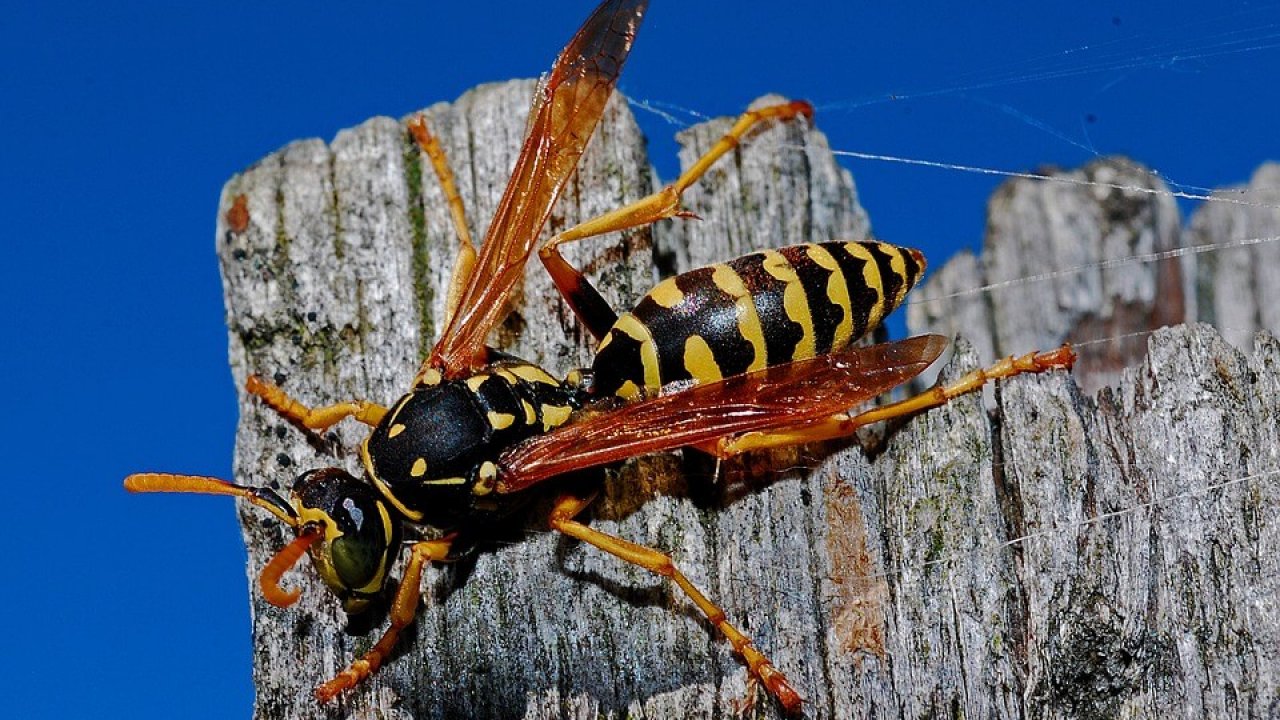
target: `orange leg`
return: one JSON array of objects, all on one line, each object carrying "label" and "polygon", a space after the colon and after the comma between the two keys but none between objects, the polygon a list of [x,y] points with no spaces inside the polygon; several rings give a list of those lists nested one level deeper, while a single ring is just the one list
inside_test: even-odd
[{"label": "orange leg", "polygon": [[659,220],[686,214],[681,205],[681,194],[702,176],[721,157],[739,145],[742,139],[753,127],[770,120],[787,120],[800,116],[812,118],[812,108],[807,102],[795,101],[745,112],[728,132],[704,155],[670,185],[638,201],[583,222],[553,237],[539,249],[539,256],[560,292],[585,326],[597,339],[601,339],[616,319],[616,314],[603,300],[578,269],[571,266],[560,254],[558,246],[585,238],[653,223]]},{"label": "orange leg", "polygon": [[352,688],[378,669],[394,648],[402,630],[411,624],[415,617],[421,594],[420,584],[424,565],[428,562],[440,562],[447,558],[451,544],[456,536],[451,535],[441,539],[416,543],[410,550],[410,559],[389,612],[390,626],[374,646],[363,656],[333,678],[316,688],[315,695],[321,702],[327,702],[343,691]]},{"label": "orange leg", "polygon": [[467,225],[463,202],[457,189],[454,177],[443,150],[435,136],[430,133],[423,115],[419,116],[408,124],[408,129],[423,152],[428,156],[439,180],[443,192],[446,198],[459,241],[459,253],[451,278],[446,307],[446,324],[454,313],[463,288],[470,275],[476,259],[476,250]]},{"label": "orange leg", "polygon": [[1052,351],[1006,358],[988,367],[975,370],[944,386],[936,386],[909,398],[854,415],[841,413],[804,425],[773,431],[752,433],[726,438],[698,448],[723,459],[749,451],[823,441],[847,436],[858,428],[872,423],[913,414],[945,404],[956,397],[978,390],[988,382],[1026,373],[1037,373],[1057,369],[1069,369],[1076,357],[1068,344]]},{"label": "orange leg", "polygon": [[292,398],[280,388],[267,382],[256,375],[251,375],[246,382],[246,391],[256,396],[282,416],[307,428],[318,431],[324,431],[341,420],[349,416],[366,425],[376,426],[387,412],[385,407],[363,400],[353,401],[317,408],[311,408]]},{"label": "orange leg", "polygon": [[724,611],[707,598],[675,565],[670,557],[660,552],[593,529],[572,519],[591,502],[571,495],[562,495],[557,500],[550,516],[550,527],[562,533],[588,543],[602,550],[671,580],[693,601],[709,620],[729,641],[736,652],[745,660],[752,677],[757,678],[789,713],[795,713],[801,708],[802,698],[791,686],[785,677],[752,643],[751,639],[728,622]]}]

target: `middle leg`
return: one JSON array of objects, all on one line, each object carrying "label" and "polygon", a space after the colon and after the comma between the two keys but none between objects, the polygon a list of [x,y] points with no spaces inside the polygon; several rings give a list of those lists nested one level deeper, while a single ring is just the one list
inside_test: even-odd
[{"label": "middle leg", "polygon": [[466,220],[463,202],[456,186],[455,179],[444,152],[437,139],[429,130],[424,115],[420,115],[409,123],[408,128],[415,141],[431,162],[447,202],[459,242],[458,255],[452,274],[446,302],[446,323],[452,318],[464,287],[473,269],[477,255]]}]

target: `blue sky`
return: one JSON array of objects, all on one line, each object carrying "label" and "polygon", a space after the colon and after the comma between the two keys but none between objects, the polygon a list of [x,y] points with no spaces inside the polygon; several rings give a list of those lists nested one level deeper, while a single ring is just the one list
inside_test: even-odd
[{"label": "blue sky", "polygon": [[[0,22],[0,152],[5,263],[0,264],[0,297],[8,330],[0,362],[10,412],[4,415],[6,530],[16,539],[0,608],[10,624],[1,663],[11,717],[173,717],[244,717],[251,707],[250,645],[243,551],[230,501],[126,497],[119,480],[130,471],[165,468],[230,477],[235,411],[212,232],[219,188],[230,175],[295,138],[332,135],[373,115],[400,116],[485,82],[541,73],[589,10],[590,3],[441,3],[420,1],[343,7],[309,3],[5,3]],[[766,91],[808,98],[818,106],[818,122],[836,149],[1018,171],[1046,164],[1076,166],[1099,154],[1126,153],[1185,186],[1213,187],[1243,181],[1263,160],[1279,158],[1280,5],[1266,2],[1170,3],[934,3],[654,2],[622,81],[622,90],[682,118],[735,113]],[[863,202],[883,239],[924,248],[934,262],[981,240],[985,201],[999,177],[894,163],[850,160]],[[641,110],[654,161],[666,179],[675,169],[674,125]]]}]

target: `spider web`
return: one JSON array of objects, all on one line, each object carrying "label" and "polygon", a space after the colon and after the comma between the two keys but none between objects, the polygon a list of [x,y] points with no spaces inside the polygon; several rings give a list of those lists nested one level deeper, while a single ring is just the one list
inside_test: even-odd
[{"label": "spider web", "polygon": [[[1154,20],[1131,30],[1116,16],[1081,43],[1048,38],[1041,53],[1031,53],[996,64],[938,73],[934,82],[833,99],[814,98],[818,126],[855,179],[861,204],[869,211],[877,238],[924,249],[936,268],[959,249],[978,250],[984,231],[986,200],[1003,181],[1016,179],[1163,196],[1176,201],[1182,221],[1179,247],[1063,267],[907,302],[938,303],[1119,267],[1193,256],[1232,253],[1280,242],[1280,233],[1218,238],[1206,245],[1188,245],[1190,218],[1211,204],[1275,211],[1280,229],[1280,207],[1275,193],[1248,192],[1243,186],[1263,163],[1280,158],[1274,134],[1257,133],[1241,116],[1274,114],[1273,99],[1254,96],[1241,78],[1272,77],[1280,68],[1280,7],[1271,3],[1205,8],[1192,19]],[[1231,486],[1270,479],[1277,471],[1239,475],[1015,537],[984,547],[948,552],[922,563],[891,566],[865,577],[909,576],[1031,543],[1041,537],[1112,522],[1175,503],[1212,502]],[[692,109],[662,98],[641,98],[631,103],[654,146],[653,156],[663,179],[675,177],[674,151],[664,152],[661,137],[732,110]],[[1111,155],[1133,159],[1163,183],[1159,189],[1043,173],[1044,164],[1072,169]],[[975,129],[968,141],[940,148],[933,139],[944,125]],[[1149,336],[1151,330],[1088,337],[1076,345],[1081,347]],[[891,336],[902,337],[905,333],[901,311],[890,323]],[[1160,111],[1134,111],[1160,98]],[[867,132],[876,126],[893,125],[894,133]],[[924,228],[946,228],[944,240]],[[922,204],[927,206],[927,222],[920,222]],[[964,133],[941,133],[952,140]]]}]

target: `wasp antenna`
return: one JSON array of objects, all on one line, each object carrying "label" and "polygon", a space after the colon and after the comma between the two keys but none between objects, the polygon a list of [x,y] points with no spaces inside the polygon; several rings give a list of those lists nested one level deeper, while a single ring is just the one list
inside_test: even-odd
[{"label": "wasp antenna", "polygon": [[297,538],[280,550],[264,567],[259,578],[260,589],[265,599],[271,604],[281,608],[286,608],[292,605],[299,599],[301,591],[297,589],[287,591],[280,584],[283,575],[296,564],[311,545],[321,537],[319,529],[308,525]]},{"label": "wasp antenna", "polygon": [[253,488],[237,485],[214,477],[170,474],[164,473],[141,473],[127,476],[123,484],[127,491],[136,493],[145,492],[175,492],[222,495],[228,495],[242,498],[270,512],[291,527],[298,528],[299,521],[293,508],[273,491],[265,488]]},{"label": "wasp antenna", "polygon": [[128,476],[124,482],[125,489],[131,492],[180,492],[233,495],[243,496],[247,494],[248,489],[217,478],[202,476],[181,475],[162,473],[141,473]]}]

